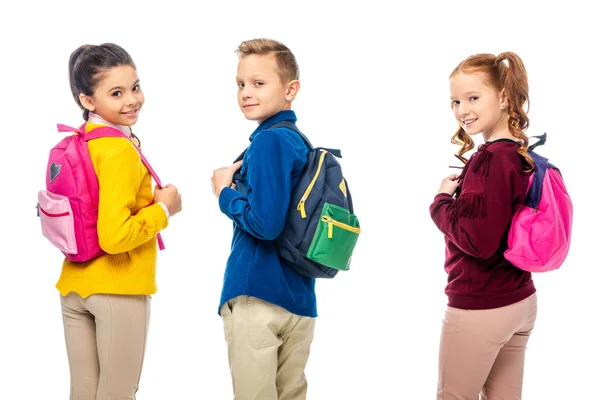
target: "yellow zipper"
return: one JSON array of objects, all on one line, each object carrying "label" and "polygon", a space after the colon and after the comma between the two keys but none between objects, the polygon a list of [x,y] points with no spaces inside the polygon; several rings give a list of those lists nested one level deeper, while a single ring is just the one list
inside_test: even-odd
[{"label": "yellow zipper", "polygon": [[299,210],[303,219],[306,218],[305,203],[306,200],[313,188],[320,173],[324,160],[325,156],[328,152],[325,150],[321,150],[322,152],[319,162],[317,171],[297,206],[297,210]]},{"label": "yellow zipper", "polygon": [[332,238],[333,234],[333,226],[336,226],[345,230],[350,231],[359,235],[361,231],[360,228],[353,227],[351,226],[335,220],[330,217],[326,216],[323,216],[321,220],[328,223],[328,238]]}]

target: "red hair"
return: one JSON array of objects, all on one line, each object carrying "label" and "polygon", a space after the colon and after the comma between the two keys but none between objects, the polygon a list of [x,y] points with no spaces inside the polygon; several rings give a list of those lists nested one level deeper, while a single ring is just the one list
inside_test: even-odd
[{"label": "red hair", "polygon": [[[510,133],[522,141],[517,153],[523,156],[531,167],[526,171],[531,171],[534,166],[533,159],[526,153],[530,142],[524,132],[528,129],[529,121],[527,114],[529,110],[529,93],[527,73],[521,59],[517,54],[510,52],[505,52],[495,56],[491,54],[476,54],[465,59],[454,69],[449,78],[459,73],[470,73],[483,72],[486,77],[486,83],[500,93],[504,89],[508,105],[508,126]],[[462,146],[456,157],[465,162],[464,154],[474,148],[474,142],[460,125],[451,140],[452,143]],[[524,109],[527,104],[527,111]]]}]

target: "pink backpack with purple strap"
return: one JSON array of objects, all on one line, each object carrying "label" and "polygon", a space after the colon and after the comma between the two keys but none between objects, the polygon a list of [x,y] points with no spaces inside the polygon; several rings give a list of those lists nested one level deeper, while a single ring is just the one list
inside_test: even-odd
[{"label": "pink backpack with purple strap", "polygon": [[559,170],[546,159],[533,151],[537,146],[542,145],[546,142],[546,134],[534,137],[540,139],[536,144],[529,147],[528,154],[534,159],[535,169],[531,175],[526,196],[524,203],[514,215],[508,232],[508,249],[504,254],[505,258],[517,267],[523,270],[533,272],[544,272],[558,269],[566,259],[570,245],[571,232],[573,215],[573,206]]},{"label": "pink backpack with purple strap", "polygon": [[[38,215],[41,219],[42,234],[72,262],[84,262],[105,254],[99,244],[97,229],[99,192],[98,180],[88,150],[88,141],[103,137],[119,137],[128,139],[137,150],[141,159],[158,186],[162,188],[159,178],[139,149],[128,136],[119,130],[109,126],[99,127],[85,134],[86,122],[78,129],[58,124],[58,132],[72,132],[76,134],[67,136],[50,151],[46,176],[46,189],[38,192]],[[160,234],[157,237],[160,249],[165,249]]]}]

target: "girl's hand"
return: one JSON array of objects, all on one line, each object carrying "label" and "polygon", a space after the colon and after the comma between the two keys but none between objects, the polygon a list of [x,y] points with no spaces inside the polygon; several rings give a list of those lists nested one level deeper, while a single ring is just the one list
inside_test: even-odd
[{"label": "girl's hand", "polygon": [[452,196],[456,191],[459,185],[459,175],[455,174],[452,174],[444,179],[442,182],[438,191],[438,194],[443,193],[444,193],[448,194]]},{"label": "girl's hand", "polygon": [[233,177],[236,171],[240,169],[242,165],[242,159],[228,167],[219,168],[214,171],[211,179],[212,187],[213,194],[218,198],[222,190],[226,187],[232,187],[232,183]]},{"label": "girl's hand", "polygon": [[156,186],[154,192],[154,199],[155,203],[161,202],[167,206],[170,216],[173,216],[178,213],[182,210],[182,202],[181,195],[178,191],[176,187],[170,184],[167,184],[161,189]]}]

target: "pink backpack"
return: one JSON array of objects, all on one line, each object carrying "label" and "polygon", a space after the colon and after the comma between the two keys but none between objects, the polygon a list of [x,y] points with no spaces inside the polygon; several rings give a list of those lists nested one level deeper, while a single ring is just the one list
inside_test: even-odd
[{"label": "pink backpack", "polygon": [[523,270],[533,272],[544,272],[558,269],[567,257],[570,244],[573,211],[573,207],[559,170],[546,159],[532,151],[539,145],[543,145],[546,141],[546,134],[534,137],[540,139],[535,145],[529,147],[528,152],[535,162],[535,168],[530,178],[527,194],[524,203],[513,217],[508,235],[508,249],[504,254],[505,258],[517,267]]},{"label": "pink backpack", "polygon": [[[109,126],[99,127],[85,134],[86,122],[78,129],[58,124],[58,132],[72,132],[76,134],[67,136],[54,147],[50,152],[46,177],[46,190],[40,190],[38,194],[38,215],[41,219],[42,234],[72,262],[86,262],[106,253],[100,248],[97,230],[99,191],[98,180],[88,150],[88,141],[103,137],[119,137],[132,140],[119,130]],[[141,159],[158,186],[162,188],[159,178],[137,146],[131,142],[138,151]],[[160,249],[165,249],[160,234],[157,237]]]}]

